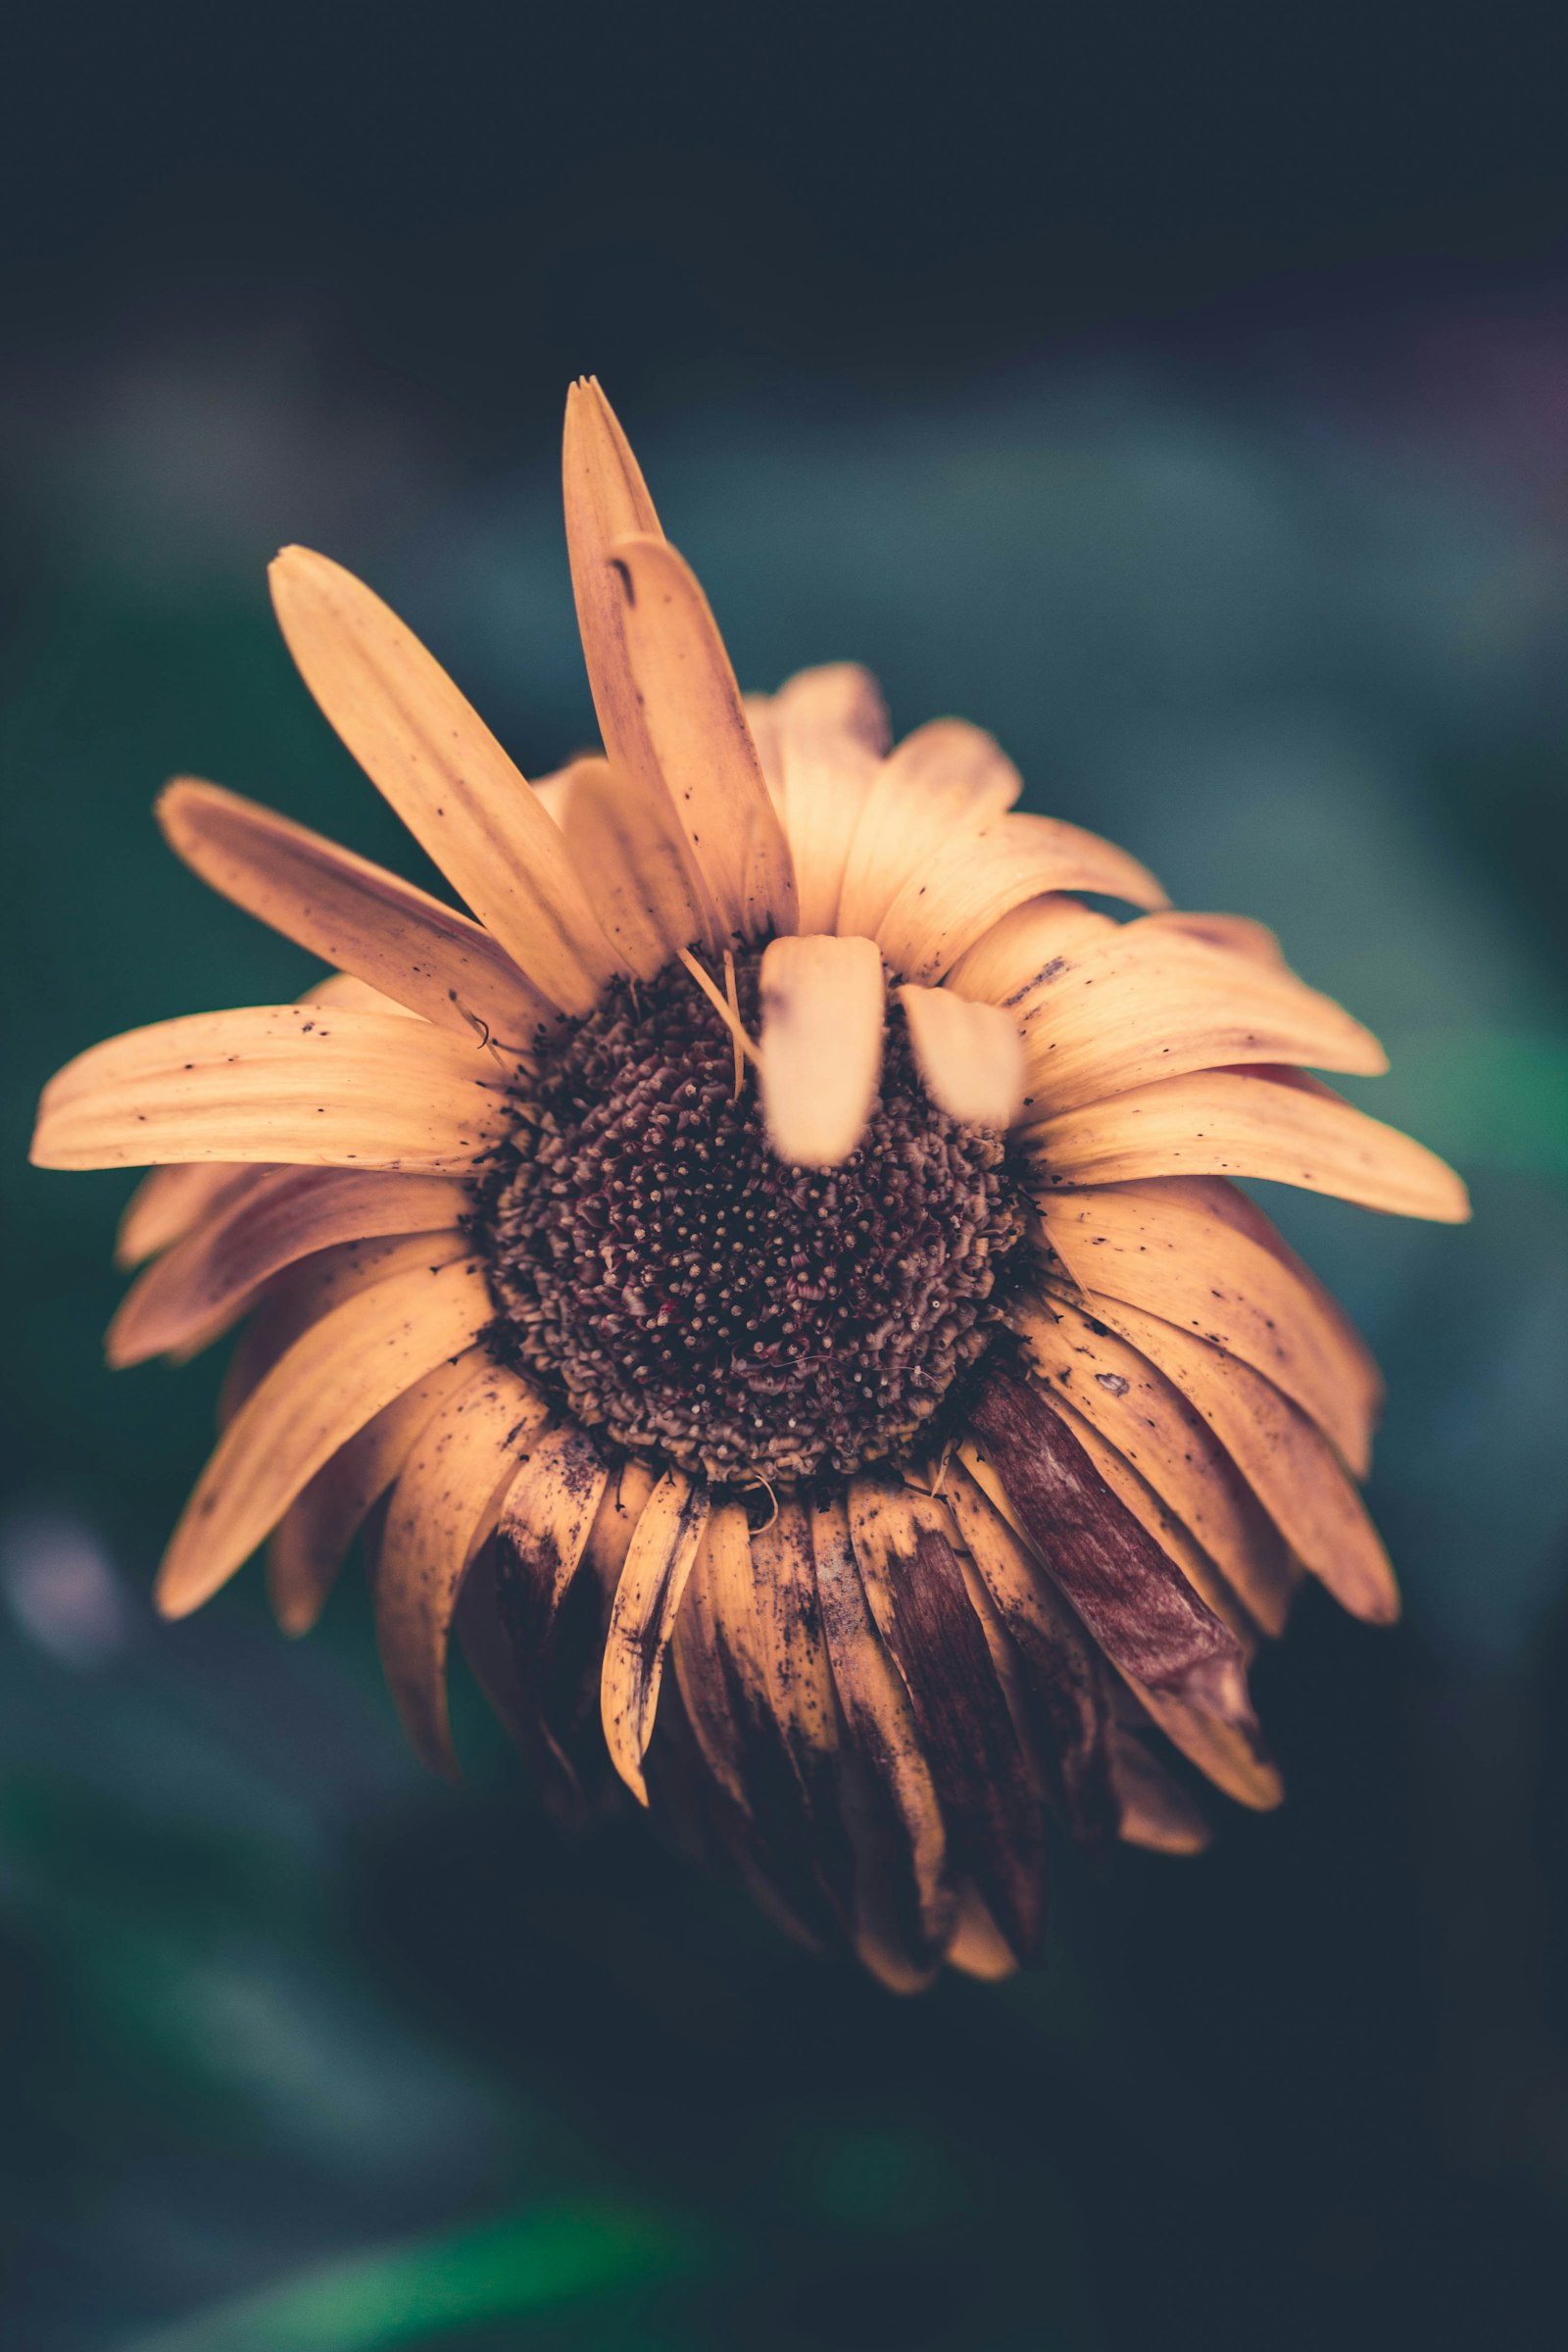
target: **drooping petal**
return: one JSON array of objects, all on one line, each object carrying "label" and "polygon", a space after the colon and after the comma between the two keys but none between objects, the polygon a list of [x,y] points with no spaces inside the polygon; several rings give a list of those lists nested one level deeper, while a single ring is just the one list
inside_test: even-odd
[{"label": "drooping petal", "polygon": [[1091,891],[1145,906],[1161,906],[1164,893],[1143,866],[1116,847],[1076,826],[1037,814],[1013,812],[976,831],[960,833],[908,878],[878,924],[875,935],[891,967],[916,982],[936,983],[1003,915],[1046,893]]},{"label": "drooping petal", "polygon": [[1239,1725],[1252,1721],[1238,1642],[1232,1633],[1195,1593],[1161,1547],[1114,1496],[1040,1389],[999,1364],[988,1375],[970,1412],[972,1424],[1032,1544],[1049,1562],[1054,1579],[1106,1654],[1141,1682]]},{"label": "drooping petal", "polygon": [[1264,1245],[1155,1180],[1147,1184],[1044,1193],[1037,1202],[1049,1245],[1080,1289],[1117,1298],[1194,1333],[1261,1372],[1314,1419],[1357,1475],[1366,1476],[1379,1389],[1365,1378],[1366,1348],[1347,1341],[1343,1316],[1322,1310],[1317,1294]]},{"label": "drooping petal", "polygon": [[641,979],[652,979],[679,951],[707,941],[710,927],[688,868],[688,856],[676,832],[666,793],[654,793],[638,778],[616,776],[605,760],[589,758],[576,761],[556,780],[560,788],[552,811],[603,923],[630,969]]},{"label": "drooping petal", "polygon": [[[1168,1685],[1154,1688],[1140,1681],[1119,1659],[1106,1652],[1142,1721],[1148,1719],[1221,1790],[1250,1809],[1270,1809],[1282,1802],[1283,1784],[1250,1712],[1238,1720],[1213,1710],[1207,1692],[1189,1687],[1183,1695]],[[1052,1573],[1060,1554],[1054,1548],[1048,1564],[1001,1481],[997,1465],[971,1441],[961,1447],[963,1462],[999,1514]]]},{"label": "drooping petal", "polygon": [[377,1640],[385,1676],[410,1743],[431,1769],[451,1776],[457,1772],[446,1693],[446,1665],[450,1629],[465,1577],[478,1549],[493,1530],[497,1511],[516,1469],[519,1452],[546,1418],[547,1408],[532,1389],[505,1366],[485,1360],[425,1426],[405,1462],[391,1495],[377,1555],[373,1584]]},{"label": "drooping petal", "polygon": [[281,630],[307,686],[339,736],[483,925],[534,986],[566,1013],[586,1014],[620,964],[573,869],[561,835],[494,736],[422,645],[379,598],[340,566],[312,551],[289,547],[275,560],[270,576]]},{"label": "drooping petal", "polygon": [[160,1569],[156,1600],[165,1616],[183,1616],[209,1598],[252,1553],[314,1474],[375,1414],[445,1360],[471,1346],[494,1312],[479,1263],[470,1257],[390,1277],[351,1297],[309,1328],[271,1367],[229,1423],[186,1505]]},{"label": "drooping petal", "polygon": [[1147,928],[1137,921],[1097,942],[1061,951],[1022,999],[1028,1088],[1035,1120],[1193,1068],[1255,1062],[1298,1063],[1375,1074],[1388,1066],[1381,1046],[1341,1007],[1285,973],[1201,942]]},{"label": "drooping petal", "polygon": [[145,1165],[166,1160],[260,1161],[446,1173],[466,1170],[507,1126],[509,1064],[492,1050],[404,1017],[285,1005],[185,1016],[113,1038],[77,1056],[50,1081],[41,1100],[31,1155],[37,1165],[65,1168]]},{"label": "drooping petal", "polygon": [[1023,1963],[1038,1957],[1045,1915],[1045,1851],[1042,1820],[1005,1699],[954,1548],[956,1530],[945,1505],[884,1475],[860,1474],[850,1485],[850,1520],[855,1552],[873,1617],[906,1685],[949,1830],[956,1858],[974,1880],[1009,1944]]},{"label": "drooping petal", "polygon": [[1327,1442],[1306,1415],[1253,1369],[1201,1340],[1118,1301],[1093,1298],[1089,1308],[1165,1374],[1208,1423],[1295,1552],[1349,1611],[1372,1622],[1391,1623],[1398,1614],[1398,1592],[1387,1555],[1357,1494]]},{"label": "drooping petal", "polygon": [[321,959],[353,973],[427,1020],[462,1034],[490,1034],[518,1054],[528,1052],[541,1025],[554,1018],[555,1007],[479,925],[388,871],[253,802],[197,779],[179,779],[168,786],[156,805],[159,821],[172,848],[207,884]]},{"label": "drooping petal", "polygon": [[836,931],[844,873],[852,841],[888,746],[887,712],[877,684],[862,667],[846,663],[806,670],[786,681],[770,704],[767,723],[776,761],[776,786],[798,881],[800,929],[805,933]]},{"label": "drooping petal", "polygon": [[383,1235],[430,1232],[456,1226],[469,1204],[466,1189],[451,1179],[368,1172],[286,1167],[249,1171],[249,1181],[229,1188],[210,1217],[154,1262],[130,1289],[110,1326],[105,1348],[110,1365],[126,1366],[156,1355],[207,1345],[237,1319],[262,1285],[294,1261],[328,1246]]},{"label": "drooping petal", "polygon": [[1050,983],[1066,952],[1102,943],[1121,928],[1110,917],[1083,906],[1078,899],[1058,894],[1048,894],[1027,901],[998,919],[956,960],[948,976],[948,985],[965,997],[1014,1009],[1022,1006],[1038,984]]},{"label": "drooping petal", "polygon": [[845,861],[837,927],[844,932],[872,937],[907,881],[924,874],[957,841],[1006,812],[1022,789],[1018,772],[990,735],[965,721],[943,719],[927,723],[898,744],[877,773],[860,808]]},{"label": "drooping petal", "polygon": [[1463,1182],[1424,1145],[1370,1117],[1324,1087],[1309,1090],[1238,1071],[1207,1069],[1160,1081],[1060,1113],[1028,1129],[1028,1140],[1048,1182],[1098,1184],[1174,1175],[1213,1174],[1269,1179],[1339,1197],[1389,1213],[1458,1223],[1470,1215]]},{"label": "drooping petal", "polygon": [[[1054,1400],[1088,1422],[1185,1528],[1242,1600],[1255,1623],[1271,1634],[1282,1632],[1290,1598],[1290,1582],[1266,1537],[1269,1527],[1223,1446],[1197,1409],[1137,1349],[1062,1298],[1016,1301],[1011,1315],[1033,1369],[1050,1386]],[[1159,1526],[1152,1531],[1189,1574],[1194,1565]],[[1196,1588],[1214,1605],[1199,1565]]]},{"label": "drooping petal", "polygon": [[1023,1048],[1015,1019],[1002,1007],[963,999],[949,988],[932,989],[904,984],[896,992],[906,1015],[911,1047],[928,1095],[955,1119],[1004,1131],[1011,1123],[1020,1102],[1023,1081]]},{"label": "drooping petal", "polygon": [[268,1595],[281,1630],[296,1637],[309,1631],[318,1620],[350,1544],[370,1510],[395,1480],[424,1427],[483,1364],[478,1351],[472,1348],[442,1364],[374,1416],[315,1474],[278,1521],[267,1547]]},{"label": "drooping petal", "polygon": [[546,1433],[533,1444],[503,1497],[495,1532],[497,1596],[516,1678],[516,1701],[524,1730],[530,1718],[569,1778],[576,1777],[550,1721],[549,1699],[559,1630],[611,1472],[586,1431],[569,1424]]},{"label": "drooping petal", "polygon": [[1084,1630],[1022,1543],[964,1469],[950,1462],[944,1489],[954,1519],[1024,1665],[1030,1707],[1039,1727],[1035,1744],[1051,1800],[1078,1841],[1093,1847],[1102,1842],[1116,1825],[1108,1742],[1109,1711],[1105,1669]]},{"label": "drooping petal", "polygon": [[887,1651],[870,1609],[857,1563],[846,1505],[835,1496],[812,1500],[808,1506],[822,1630],[844,1727],[848,1826],[857,1847],[857,1941],[863,1957],[890,1981],[908,1988],[928,1980],[954,1933],[956,1895],[949,1866],[946,1826],[908,1694]]},{"label": "drooping petal", "polygon": [[663,787],[718,917],[721,937],[756,939],[798,929],[798,897],[789,848],[758,759],[729,661],[702,589],[682,558],[663,538],[631,537],[614,544],[608,567],[620,588],[620,642],[630,686],[618,764],[652,791]]},{"label": "drooping petal", "polygon": [[603,1665],[602,1716],[607,1745],[617,1773],[641,1803],[648,1803],[642,1763],[654,1726],[666,1650],[710,1508],[707,1489],[671,1467],[659,1479],[636,1524],[616,1590]]},{"label": "drooping petal", "polygon": [[775,938],[764,951],[760,971],[762,1104],[772,1150],[787,1163],[808,1166],[834,1165],[854,1151],[863,1135],[875,1097],[880,1066],[884,1012],[882,962],[873,944],[865,939],[817,936]]}]

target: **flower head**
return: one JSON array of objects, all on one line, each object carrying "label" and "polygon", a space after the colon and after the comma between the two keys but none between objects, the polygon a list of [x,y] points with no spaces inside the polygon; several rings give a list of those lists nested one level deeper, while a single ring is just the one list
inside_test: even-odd
[{"label": "flower head", "polygon": [[319,555],[286,550],[271,575],[282,632],[320,709],[470,909],[466,914],[279,816],[204,782],[175,782],[158,805],[170,843],[204,879],[332,967],[296,1004],[164,1021],[79,1055],[45,1090],[33,1156],[48,1167],[152,1166],[122,1226],[123,1262],[146,1263],[110,1329],[112,1361],[190,1354],[247,1318],[225,1380],[222,1435],[168,1548],[157,1592],[172,1616],[204,1602],[264,1544],[279,1621],[303,1632],[365,1528],[386,1676],[416,1748],[451,1769],[445,1676],[452,1632],[547,1784],[577,1798],[614,1773],[808,1937],[850,1948],[894,1985],[920,1984],[945,1961],[992,1975],[1040,1953],[1050,1813],[1074,1839],[1193,1851],[1207,1834],[1176,1757],[1246,1805],[1281,1795],[1248,1694],[1247,1664],[1309,1573],[1362,1617],[1396,1614],[1394,1578],[1357,1494],[1380,1398],[1376,1367],[1345,1317],[1232,1179],[1269,1177],[1406,1215],[1462,1218],[1464,1191],[1444,1164],[1303,1072],[1383,1068],[1370,1034],[1289,971],[1271,935],[1242,918],[1178,913],[1133,858],[1075,826],[1014,809],[1020,778],[989,735],[939,719],[892,746],[875,683],[853,665],[803,671],[768,699],[743,700],[699,584],[666,539],[616,419],[591,381],[568,399],[564,481],[572,583],[604,750],[531,788],[432,658],[371,592]]}]

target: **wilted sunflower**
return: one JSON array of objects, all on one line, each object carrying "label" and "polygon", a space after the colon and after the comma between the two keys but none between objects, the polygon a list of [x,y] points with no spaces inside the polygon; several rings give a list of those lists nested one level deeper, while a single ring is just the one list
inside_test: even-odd
[{"label": "wilted sunflower", "polygon": [[[335,968],[296,1004],[181,1017],[105,1043],[73,1061],[45,1091],[33,1157],[54,1168],[157,1165],[124,1215],[122,1261],[150,1259],[110,1330],[114,1363],[192,1353],[249,1315],[224,1386],[222,1435],[168,1549],[157,1596],[171,1616],[207,1600],[263,1543],[281,1624],[307,1628],[365,1524],[384,1668],[413,1744],[451,1769],[445,1668],[453,1626],[496,1706],[556,1788],[590,1791],[606,1761],[687,1840],[731,1861],[773,1915],[910,1987],[946,1961],[990,1976],[1040,1954],[1050,1809],[1075,1839],[1193,1851],[1206,1832],[1170,1750],[1246,1805],[1281,1796],[1248,1695],[1247,1662],[1308,1571],[1361,1617],[1391,1619],[1396,1589],[1357,1492],[1380,1396],[1377,1369],[1344,1315],[1231,1178],[1274,1178],[1404,1215],[1463,1218],[1463,1188],[1438,1159],[1301,1072],[1382,1070],[1375,1039],[1288,970],[1270,934],[1241,918],[1178,913],[1130,856],[1070,824],[1013,809],[1020,778],[988,734],[937,719],[892,748],[876,684],[853,665],[803,671],[769,699],[743,701],[701,588],[662,533],[635,461],[596,383],[567,404],[564,510],[577,614],[605,749],[532,790],[429,654],[368,590],[320,555],[286,550],[271,573],[281,630],[323,713],[471,910],[470,917],[275,814],[201,781],[172,784],[158,811],[172,846],[210,884]],[[1117,921],[1086,896],[1144,910]]]}]

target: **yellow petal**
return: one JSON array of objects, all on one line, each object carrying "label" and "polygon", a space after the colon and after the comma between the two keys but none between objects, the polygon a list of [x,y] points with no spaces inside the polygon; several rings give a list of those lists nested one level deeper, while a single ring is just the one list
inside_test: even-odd
[{"label": "yellow petal", "polygon": [[251,1178],[254,1170],[243,1163],[175,1163],[154,1168],[138,1183],[121,1217],[115,1244],[115,1264],[126,1271],[166,1249],[193,1229],[238,1180]]},{"label": "yellow petal", "polygon": [[1324,1087],[1307,1090],[1266,1077],[1214,1069],[1170,1078],[1058,1114],[1028,1129],[1028,1139],[1050,1180],[1089,1184],[1203,1173],[1269,1179],[1343,1198],[1387,1212],[1459,1223],[1470,1215],[1463,1181],[1427,1148],[1355,1108]]},{"label": "yellow petal", "polygon": [[928,1095],[954,1119],[1004,1131],[1014,1118],[1022,1093],[1024,1055],[1015,1018],[1004,1008],[964,999],[949,988],[933,989],[905,984],[896,990],[908,1025],[910,1043]]},{"label": "yellow petal", "polygon": [[1203,1065],[1277,1062],[1375,1073],[1387,1068],[1387,1057],[1375,1039],[1338,1005],[1286,973],[1209,945],[1132,922],[1100,942],[1061,952],[1022,999],[1027,1081],[1037,1119]]},{"label": "yellow petal", "polygon": [[212,1215],[154,1263],[131,1288],[110,1326],[105,1349],[111,1366],[127,1366],[154,1355],[207,1345],[240,1316],[260,1286],[297,1259],[332,1245],[388,1234],[421,1233],[455,1227],[468,1206],[467,1189],[450,1180],[339,1170],[263,1169],[229,1191]]},{"label": "yellow petal", "polygon": [[980,830],[956,833],[910,874],[874,932],[890,965],[912,981],[934,983],[1004,915],[1043,894],[1088,890],[1151,907],[1164,903],[1159,886],[1142,865],[1114,846],[1076,826],[1036,814],[1011,812]]},{"label": "yellow petal", "polygon": [[868,672],[855,664],[837,664],[803,671],[788,680],[771,703],[769,731],[776,750],[777,783],[799,888],[799,927],[805,934],[838,930],[839,902],[850,847],[887,747],[887,718],[880,691]]},{"label": "yellow petal", "polygon": [[451,1775],[457,1772],[446,1695],[446,1660],[451,1624],[465,1577],[478,1548],[490,1535],[504,1494],[515,1474],[519,1450],[547,1417],[543,1401],[515,1373],[486,1361],[425,1426],[405,1462],[391,1495],[373,1576],[377,1639],[385,1676],[410,1743],[431,1769]]},{"label": "yellow petal", "polygon": [[446,1359],[470,1347],[495,1311],[477,1260],[461,1259],[374,1283],[315,1323],[272,1366],[228,1425],[188,1502],[161,1567],[156,1597],[163,1614],[182,1617],[208,1599],[248,1557],[315,1473],[376,1413]]},{"label": "yellow petal", "polygon": [[758,759],[730,663],[702,589],[681,557],[662,538],[629,537],[612,546],[608,566],[620,594],[620,639],[628,687],[618,747],[606,735],[615,764],[652,791],[662,785],[716,913],[721,937],[758,938],[798,929],[797,890],[789,848]]},{"label": "yellow petal", "polygon": [[653,1732],[666,1650],[710,1508],[707,1490],[671,1468],[658,1482],[636,1524],[616,1590],[605,1652],[601,1691],[604,1734],[614,1768],[640,1802],[648,1802],[641,1763]]},{"label": "yellow petal", "polygon": [[488,1032],[517,1053],[527,1052],[555,1009],[480,926],[399,877],[255,803],[195,779],[179,779],[168,786],[157,804],[158,818],[172,847],[210,886],[324,960],[353,973],[435,1025],[466,1034]]},{"label": "yellow petal", "polygon": [[1145,1184],[1045,1193],[1037,1202],[1048,1242],[1078,1288],[1115,1298],[1196,1334],[1260,1371],[1315,1420],[1358,1476],[1365,1477],[1381,1388],[1362,1343],[1348,1335],[1343,1314],[1329,1311],[1319,1292],[1301,1280],[1270,1248],[1180,1194],[1178,1178]]},{"label": "yellow petal", "polygon": [[961,837],[965,838],[1009,808],[1022,788],[1018,772],[990,735],[965,721],[944,719],[928,722],[898,744],[874,777],[858,817],[845,864],[837,928],[872,937],[906,882],[921,876]]},{"label": "yellow petal", "polygon": [[572,869],[561,837],[495,738],[423,646],[373,593],[337,564],[311,551],[289,547],[274,561],[270,575],[278,621],[305,682],[339,736],[484,926],[531,982],[567,1013],[584,1014],[620,966]]},{"label": "yellow petal", "polygon": [[641,979],[651,979],[682,950],[707,941],[710,928],[666,795],[632,777],[617,777],[604,760],[588,758],[564,770],[552,811],[602,922],[629,968]]},{"label": "yellow petal", "polygon": [[1026,901],[994,922],[954,963],[947,983],[965,997],[1013,1008],[1021,1005],[1036,983],[1048,978],[1055,959],[1067,951],[1102,941],[1121,928],[1108,917],[1085,906],[1074,897],[1048,894]]},{"label": "yellow petal", "polygon": [[281,1630],[292,1636],[304,1635],[316,1624],[351,1543],[370,1509],[396,1479],[420,1433],[437,1411],[485,1365],[481,1350],[472,1348],[438,1367],[374,1416],[317,1472],[281,1517],[267,1545],[268,1596]]},{"label": "yellow petal", "polygon": [[[1223,1446],[1199,1412],[1132,1345],[1092,1324],[1078,1308],[1054,1298],[1017,1301],[1009,1314],[1034,1370],[1050,1389],[1056,1408],[1069,1407],[1137,1474],[1217,1567],[1257,1624],[1272,1634],[1283,1630],[1291,1589],[1260,1530],[1258,1512]],[[1189,1560],[1156,1526],[1152,1531],[1208,1599]],[[1099,1451],[1095,1466],[1111,1482]],[[1089,1446],[1075,1419],[1074,1435]]]},{"label": "yellow petal", "polygon": [[760,976],[761,1014],[761,1088],[764,1114],[772,1149],[785,1162],[806,1166],[830,1166],[849,1156],[863,1136],[876,1096],[881,1057],[884,1006],[882,963],[874,945],[865,939],[816,936],[777,938],[764,950]]},{"label": "yellow petal", "polygon": [[1398,1592],[1387,1555],[1360,1499],[1328,1444],[1308,1418],[1250,1367],[1170,1325],[1124,1304],[1097,1297],[1089,1301],[1091,1313],[1124,1338],[1162,1372],[1208,1422],[1294,1551],[1350,1612],[1374,1622],[1391,1623],[1398,1613]]},{"label": "yellow petal", "polygon": [[290,1005],[185,1016],[110,1039],[68,1063],[43,1092],[32,1149],[34,1164],[64,1168],[144,1165],[167,1160],[263,1161],[448,1173],[466,1170],[509,1125],[507,1087],[513,1069],[497,1053],[422,1023],[395,1016]]}]

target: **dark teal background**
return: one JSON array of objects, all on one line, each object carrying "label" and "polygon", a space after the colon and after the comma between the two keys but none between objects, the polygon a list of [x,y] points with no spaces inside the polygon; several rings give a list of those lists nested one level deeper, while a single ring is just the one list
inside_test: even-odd
[{"label": "dark teal background", "polygon": [[[4,74],[0,590],[7,1328],[0,1547],[0,2342],[21,2352],[337,2352],[385,2344],[1050,2352],[1558,2342],[1568,2190],[1568,1070],[1560,934],[1568,737],[1568,351],[1560,43],[1534,18],[1202,9],[946,22],[808,8],[763,30],[731,14],[340,7],[267,12],[53,10],[24,24]],[[995,728],[1042,808],[1123,840],[1188,904],[1252,911],[1388,1042],[1394,1074],[1348,1090],[1454,1158],[1474,1187],[1473,1227],[1413,1228],[1296,1195],[1268,1201],[1373,1339],[1392,1384],[1372,1495],[1408,1593],[1396,1633],[1357,1629],[1314,1593],[1257,1680],[1292,1795],[1269,1820],[1224,1812],[1210,1855],[1179,1867],[1129,1853],[1094,1884],[1064,1860],[1046,1974],[900,2004],[793,1949],[626,1821],[574,1847],[541,1822],[498,1734],[460,1690],[464,1787],[429,1784],[401,1748],[353,1576],[303,1646],[270,1628],[253,1570],[193,1623],[161,1626],[145,1600],[158,1551],[210,1439],[217,1367],[102,1371],[122,1179],[26,1170],[31,1102],[54,1065],[102,1034],[174,1012],[291,995],[310,968],[175,867],[148,815],[165,776],[195,771],[255,794],[416,875],[420,862],[309,704],[270,626],[263,571],[279,541],[301,538],[359,567],[422,630],[529,771],[553,767],[591,732],[561,537],[556,452],[566,378],[601,372],[750,685],[845,656],[879,671],[901,728],[955,710]]]}]

